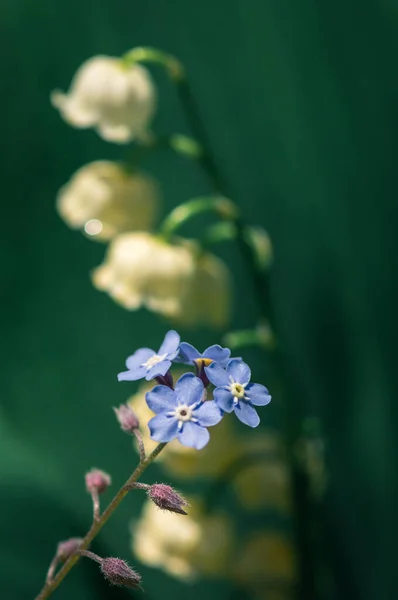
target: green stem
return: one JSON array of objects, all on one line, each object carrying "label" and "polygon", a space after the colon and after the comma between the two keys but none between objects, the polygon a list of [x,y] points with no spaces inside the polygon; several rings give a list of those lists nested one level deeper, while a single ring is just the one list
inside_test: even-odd
[{"label": "green stem", "polygon": [[206,230],[204,235],[200,238],[200,242],[203,247],[208,247],[212,246],[221,242],[230,241],[236,241],[237,233],[235,225],[233,222],[228,222],[222,221],[209,226]]},{"label": "green stem", "polygon": [[79,552],[86,551],[88,547],[106,523],[128,493],[131,485],[136,482],[142,474],[164,448],[167,443],[160,443],[153,451],[150,455],[140,462],[137,467],[125,483],[119,490],[108,506],[102,514],[98,521],[94,521],[90,529],[84,538],[77,552],[72,555],[65,563],[51,582],[45,584],[43,588],[35,600],[47,600],[58,587],[69,572],[76,564],[80,558]]},{"label": "green stem", "polygon": [[229,195],[226,183],[218,168],[217,164],[210,149],[211,145],[205,128],[201,118],[200,113],[197,107],[195,98],[193,94],[186,76],[182,76],[176,82],[176,87],[181,103],[184,108],[187,119],[194,136],[201,145],[203,149],[203,153],[198,161],[202,168],[209,178],[215,190],[224,195]]},{"label": "green stem", "polygon": [[245,347],[255,346],[269,350],[275,350],[275,340],[271,331],[267,324],[260,323],[256,328],[228,332],[223,339],[225,345],[232,350],[238,350]]},{"label": "green stem", "polygon": [[167,239],[173,236],[176,231],[186,222],[197,215],[209,212],[216,214],[219,218],[227,220],[235,220],[237,213],[237,208],[231,201],[221,196],[207,196],[195,198],[183,203],[172,210],[164,220],[159,229],[159,233]]},{"label": "green stem", "polygon": [[[315,599],[314,576],[314,558],[312,550],[312,526],[309,500],[309,484],[307,474],[303,471],[296,454],[296,444],[300,434],[299,420],[290,402],[284,402],[284,430],[286,446],[291,476],[294,505],[293,523],[296,543],[299,555],[299,571],[298,598],[309,600]],[[227,185],[218,168],[217,163],[213,155],[210,142],[193,94],[187,79],[184,75],[176,80],[177,91],[184,109],[193,134],[203,148],[203,155],[199,162],[216,191],[225,196],[229,196]],[[236,227],[237,235],[237,243],[253,281],[255,293],[261,317],[269,324],[274,336],[278,337],[270,291],[269,271],[264,271],[259,267],[255,251],[245,235],[245,224],[242,218],[237,215],[233,220]],[[282,371],[283,358],[277,348],[274,354],[278,367]]]},{"label": "green stem", "polygon": [[155,48],[149,47],[136,47],[125,54],[122,58],[123,62],[128,66],[132,66],[136,63],[141,63],[145,62],[158,64],[167,70],[169,76],[172,80],[177,82],[185,76],[183,64],[176,58],[172,55]]},{"label": "green stem", "polygon": [[137,165],[151,153],[165,149],[170,150],[188,159],[199,160],[202,153],[202,147],[192,138],[185,135],[176,133],[171,135],[154,136],[149,140],[138,145],[133,145],[122,164],[126,170],[134,173],[137,168]]}]

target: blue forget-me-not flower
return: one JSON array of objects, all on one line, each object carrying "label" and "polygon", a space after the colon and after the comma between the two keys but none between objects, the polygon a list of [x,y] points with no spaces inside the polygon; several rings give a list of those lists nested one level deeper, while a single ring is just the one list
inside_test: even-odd
[{"label": "blue forget-me-not flower", "polygon": [[149,381],[156,377],[166,375],[171,366],[173,360],[177,355],[179,350],[180,336],[176,331],[172,330],[167,333],[161,346],[157,353],[153,350],[149,348],[141,348],[132,355],[126,359],[126,363],[127,371],[118,374],[118,380],[121,381],[125,380],[132,381],[138,380],[144,378]]},{"label": "blue forget-me-not flower", "polygon": [[175,389],[159,384],[146,394],[146,401],[149,407],[156,415],[149,421],[148,425],[150,430],[151,438],[159,442],[167,442],[177,437],[181,444],[201,450],[208,442],[210,437],[207,427],[215,425],[222,420],[222,412],[214,401],[205,401],[206,394],[203,382],[192,373],[186,373],[179,378],[175,385]]},{"label": "blue forget-me-not flower", "polygon": [[213,361],[216,362],[222,366],[226,366],[230,357],[231,351],[227,348],[223,348],[219,345],[213,345],[209,347],[201,353],[193,346],[185,341],[180,344],[180,351],[176,362],[180,362],[191,365],[204,366],[210,365]]},{"label": "blue forget-me-not flower", "polygon": [[239,420],[250,427],[255,427],[259,425],[260,420],[254,406],[265,406],[271,401],[271,397],[266,387],[260,384],[250,383],[251,373],[249,366],[240,359],[231,359],[228,363],[225,369],[214,361],[209,366],[205,367],[206,374],[211,383],[216,386],[214,392],[214,400],[221,410],[230,413],[234,411]]}]

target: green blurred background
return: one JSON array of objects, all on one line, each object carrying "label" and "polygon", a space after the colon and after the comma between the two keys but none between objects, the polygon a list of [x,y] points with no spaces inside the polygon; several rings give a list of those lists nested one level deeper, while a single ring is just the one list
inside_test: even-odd
[{"label": "green blurred background", "polygon": [[[94,465],[111,472],[116,483],[124,480],[134,461],[129,442],[117,429],[110,408],[134,390],[117,384],[116,376],[128,354],[141,345],[157,347],[168,325],[149,313],[129,314],[91,286],[88,272],[102,261],[104,247],[68,230],[54,210],[55,194],[77,168],[91,160],[120,157],[120,147],[102,142],[93,131],[76,131],[66,125],[48,103],[51,89],[66,88],[79,65],[94,54],[118,55],[137,45],[152,45],[176,54],[185,64],[216,155],[234,199],[241,205],[247,221],[265,225],[276,248],[271,292],[285,352],[290,399],[300,413],[321,417],[326,440],[329,486],[322,512],[324,524],[322,546],[332,565],[332,577],[323,597],[333,599],[368,600],[393,597],[393,530],[397,466],[393,406],[398,384],[395,354],[397,334],[397,297],[398,82],[396,67],[398,44],[398,2],[391,0],[326,0],[317,3],[309,0],[225,0],[128,2],[124,0],[41,2],[34,0],[2,0],[0,17],[2,146],[1,322],[0,447],[0,597],[27,600],[37,592],[57,541],[83,532],[90,517],[90,506],[82,485],[82,473]],[[144,166],[162,182],[165,210],[188,198],[210,190],[198,167],[166,152],[148,159]],[[228,585],[207,582],[187,589],[153,570],[142,568],[149,600],[172,597],[230,597]],[[92,565],[81,564],[57,593],[57,599],[123,598],[127,593],[108,589]],[[103,532],[96,549],[129,558],[127,522],[137,512],[142,499],[130,498]],[[188,132],[171,85],[159,70],[154,70],[160,98],[156,130]],[[245,271],[234,251],[222,250],[237,276],[235,328],[251,325],[253,300]],[[181,332],[199,347],[219,341],[212,332]],[[257,377],[265,381],[261,360],[250,354]]]}]

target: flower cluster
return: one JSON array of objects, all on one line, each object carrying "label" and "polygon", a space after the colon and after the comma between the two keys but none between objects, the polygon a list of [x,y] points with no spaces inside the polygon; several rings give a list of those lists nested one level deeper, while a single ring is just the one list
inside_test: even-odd
[{"label": "flower cluster", "polygon": [[[210,252],[204,252],[198,242],[166,235],[161,230],[156,233],[160,201],[160,191],[156,181],[139,168],[137,158],[141,153],[141,149],[137,155],[128,153],[121,162],[97,160],[82,166],[58,192],[56,204],[58,213],[70,228],[81,231],[89,238],[109,244],[104,261],[91,272],[92,283],[99,290],[106,293],[117,303],[127,310],[137,310],[143,307],[168,318],[174,323],[189,327],[204,325],[219,328],[225,328],[230,321],[231,305],[230,273],[224,262]],[[77,71],[67,93],[56,90],[51,93],[51,102],[68,124],[79,129],[93,128],[102,139],[110,143],[123,144],[134,142],[147,151],[156,149],[158,141],[151,128],[157,105],[156,86],[148,69],[142,65],[142,48],[121,57],[95,56],[85,61]],[[175,75],[178,70],[177,61],[172,60],[169,65]],[[182,219],[188,218],[185,206],[179,214]],[[206,293],[210,287],[213,294]]]},{"label": "flower cluster", "polygon": [[[182,445],[201,449],[208,443],[210,436],[207,428],[218,424],[226,413],[234,412],[241,422],[251,427],[255,427],[261,422],[254,406],[265,406],[272,400],[267,388],[261,384],[251,383],[251,372],[249,366],[240,358],[231,358],[230,350],[215,344],[201,353],[190,344],[181,341],[178,333],[172,330],[167,333],[157,353],[149,348],[141,348],[127,358],[126,364],[127,370],[118,375],[119,381],[127,380],[134,381],[144,378],[149,381],[155,379],[159,384],[146,393],[146,404],[155,415],[148,424],[152,440],[160,442],[168,442],[177,438]],[[192,365],[196,368],[196,374],[189,372],[182,374],[174,384],[170,369],[173,363]],[[208,398],[208,389],[213,384],[213,399]]]}]

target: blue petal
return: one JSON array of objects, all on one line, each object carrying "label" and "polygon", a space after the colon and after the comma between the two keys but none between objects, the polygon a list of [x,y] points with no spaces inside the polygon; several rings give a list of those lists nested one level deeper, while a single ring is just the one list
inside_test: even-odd
[{"label": "blue petal", "polygon": [[178,421],[172,417],[168,417],[163,413],[155,416],[148,422],[148,426],[150,431],[150,437],[154,440],[160,442],[167,442],[173,439],[177,436],[178,430]]},{"label": "blue petal", "polygon": [[207,367],[205,367],[205,371],[208,378],[210,382],[214,385],[219,387],[228,386],[230,383],[228,374],[225,369],[224,369],[217,363],[213,362]]},{"label": "blue petal", "polygon": [[251,376],[251,372],[249,367],[246,363],[241,360],[237,359],[233,359],[228,362],[227,369],[228,374],[232,377],[235,382],[242,384],[247,384],[250,380]]},{"label": "blue petal", "polygon": [[175,330],[170,330],[166,335],[158,353],[160,355],[167,354],[171,361],[178,354],[178,350],[180,342],[180,336]]},{"label": "blue petal", "polygon": [[215,425],[221,421],[223,415],[220,409],[214,401],[207,401],[199,407],[193,411],[193,417],[198,419],[199,425],[206,427]]},{"label": "blue petal", "polygon": [[175,385],[175,391],[179,401],[182,404],[190,405],[195,404],[201,401],[204,395],[204,387],[203,382],[192,373],[186,373],[179,378]]},{"label": "blue petal", "polygon": [[193,447],[199,450],[203,448],[208,442],[210,438],[209,432],[204,428],[194,423],[188,421],[184,423],[182,431],[178,434],[178,438],[181,444],[186,446]]},{"label": "blue petal", "polygon": [[246,387],[245,392],[248,397],[249,397],[250,403],[256,406],[263,406],[267,405],[271,401],[271,397],[267,388],[260,384],[255,384],[251,383]]},{"label": "blue petal", "polygon": [[175,410],[177,403],[177,397],[174,391],[170,388],[164,385],[156,385],[151,391],[147,392],[145,397],[147,404],[152,411],[152,412],[157,413],[167,412]]},{"label": "blue petal", "polygon": [[150,369],[147,373],[146,378],[148,381],[160,375],[164,376],[167,372],[171,366],[171,364],[172,364],[170,360],[165,360],[163,361],[158,363],[152,367]]},{"label": "blue petal", "polygon": [[188,364],[194,364],[193,361],[198,358],[202,356],[196,348],[190,344],[183,341],[180,345],[180,353],[178,357],[178,362],[182,362]]},{"label": "blue petal", "polygon": [[238,419],[243,423],[253,428],[258,426],[260,422],[260,419],[256,411],[249,403],[244,401],[240,401],[234,408],[234,411]]},{"label": "blue petal", "polygon": [[231,351],[227,348],[223,348],[219,345],[212,345],[203,352],[203,357],[211,359],[216,362],[220,364],[221,366],[225,367],[230,357]]},{"label": "blue petal", "polygon": [[234,397],[229,391],[222,388],[216,388],[214,391],[214,399],[219,408],[225,412],[230,413],[232,412],[234,404],[233,405]]},{"label": "blue petal", "polygon": [[126,361],[126,367],[130,370],[134,370],[139,367],[144,363],[150,358],[156,354],[152,349],[148,348],[141,348],[136,351],[133,355],[129,356]]},{"label": "blue petal", "polygon": [[146,367],[141,366],[131,370],[119,373],[118,376],[118,381],[122,381],[124,380],[131,381],[135,381],[145,377],[147,371]]}]

